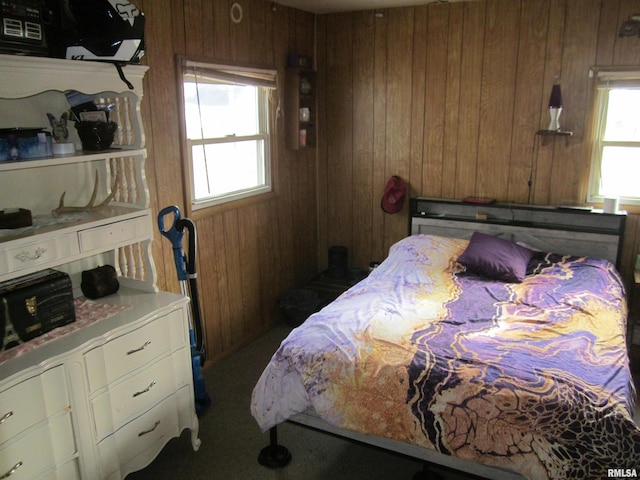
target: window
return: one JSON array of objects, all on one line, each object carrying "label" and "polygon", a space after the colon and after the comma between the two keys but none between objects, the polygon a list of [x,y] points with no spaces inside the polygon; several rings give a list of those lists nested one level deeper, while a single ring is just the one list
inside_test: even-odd
[{"label": "window", "polygon": [[622,72],[600,71],[596,73],[596,115],[589,190],[589,201],[600,202],[606,197],[616,197],[621,199],[621,203],[632,204],[640,204],[640,130],[640,71],[626,71]]},{"label": "window", "polygon": [[184,136],[190,181],[191,203],[193,210],[265,193],[272,191],[271,150],[272,99],[275,98],[276,71],[224,65],[216,65],[183,60],[182,67],[184,114]]}]

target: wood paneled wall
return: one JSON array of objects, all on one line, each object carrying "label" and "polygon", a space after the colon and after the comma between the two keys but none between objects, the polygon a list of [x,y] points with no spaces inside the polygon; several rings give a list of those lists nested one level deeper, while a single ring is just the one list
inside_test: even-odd
[{"label": "wood paneled wall", "polygon": [[[396,173],[410,184],[410,195],[459,198],[469,195],[491,196],[503,201],[543,204],[582,203],[589,167],[586,140],[589,112],[589,66],[640,64],[640,38],[618,38],[620,22],[640,10],[640,0],[489,0],[315,16],[260,0],[238,0],[245,14],[241,23],[232,23],[229,13],[233,0],[135,0],[146,16],[147,51],[144,60],[150,67],[143,106],[149,156],[147,169],[153,210],[176,204],[185,212],[175,62],[176,54],[201,56],[217,60],[274,65],[283,79],[287,53],[294,52],[315,56],[319,75],[319,148],[296,153],[285,148],[282,117],[278,118],[275,199],[220,211],[198,219],[198,276],[209,358],[216,358],[231,352],[272,326],[278,319],[276,297],[326,266],[329,245],[347,245],[351,263],[362,266],[385,257],[389,246],[407,233],[407,208],[395,216],[382,213],[380,200],[387,178]],[[555,75],[561,78],[564,102],[561,124],[574,132],[573,137],[535,146],[535,132],[548,124],[547,103]],[[153,246],[161,289],[179,291],[170,243],[158,234]],[[625,244],[625,272],[628,279],[640,239],[638,215],[629,215]],[[527,181],[533,164],[536,179],[530,192]]]},{"label": "wood paneled wall", "polygon": [[[589,68],[595,65],[640,65],[640,38],[619,38],[619,25],[640,8],[639,0],[487,0],[336,14],[318,16],[317,51],[321,99],[318,186],[319,235],[318,260],[321,265],[328,245],[348,245],[350,261],[362,267],[385,257],[390,245],[407,234],[407,207],[400,213],[388,216],[379,207],[386,180],[393,174],[402,176],[410,187],[409,195],[460,199],[468,195],[496,197],[499,201],[548,205],[584,203],[589,172],[588,132],[590,112]],[[563,96],[562,128],[575,132],[572,137],[543,142],[534,132],[549,126],[548,101],[555,76],[560,78]],[[635,214],[628,217],[623,268],[626,279],[632,272],[638,241],[638,218]],[[531,170],[535,177],[530,191],[528,184]]]},{"label": "wood paneled wall", "polygon": [[[298,154],[285,148],[282,116],[278,118],[276,157],[274,163],[277,195],[269,201],[220,210],[196,220],[198,239],[198,281],[209,358],[214,359],[233,351],[269,328],[278,320],[277,297],[295,285],[299,284],[316,272],[317,225],[316,210],[316,157],[313,151]],[[243,10],[243,21],[234,24],[230,18],[231,0],[134,0],[146,17],[146,52],[143,62],[151,67],[146,79],[143,113],[145,121],[148,154],[147,171],[154,213],[168,205],[177,205],[185,212],[179,121],[178,84],[176,78],[176,55],[192,55],[217,60],[274,66],[283,82],[287,53],[314,54],[314,15],[275,5],[265,0],[238,0]],[[180,292],[170,242],[156,233],[154,252],[161,289]]]}]

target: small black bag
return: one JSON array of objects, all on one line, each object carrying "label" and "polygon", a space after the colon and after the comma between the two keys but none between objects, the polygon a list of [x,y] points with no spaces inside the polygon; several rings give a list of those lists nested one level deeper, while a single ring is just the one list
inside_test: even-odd
[{"label": "small black bag", "polygon": [[114,267],[110,265],[105,265],[89,270],[83,271],[82,276],[81,289],[84,295],[90,299],[96,299],[116,293],[119,289],[119,284],[116,271]]}]

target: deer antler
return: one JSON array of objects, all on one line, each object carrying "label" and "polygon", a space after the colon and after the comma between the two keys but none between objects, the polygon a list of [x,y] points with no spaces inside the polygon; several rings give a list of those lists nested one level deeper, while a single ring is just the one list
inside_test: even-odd
[{"label": "deer antler", "polygon": [[117,191],[119,180],[119,172],[116,173],[116,176],[112,185],[111,192],[100,204],[94,205],[97,194],[98,186],[98,171],[96,170],[95,175],[94,186],[90,200],[85,206],[64,206],[64,200],[66,191],[61,195],[59,205],[57,208],[52,211],[53,216],[57,217],[64,213],[73,212],[82,212],[95,210],[105,206],[113,199]]}]

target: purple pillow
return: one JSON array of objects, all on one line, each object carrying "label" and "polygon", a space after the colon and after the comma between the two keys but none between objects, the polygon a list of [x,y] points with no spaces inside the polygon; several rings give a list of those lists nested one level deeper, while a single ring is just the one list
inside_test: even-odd
[{"label": "purple pillow", "polygon": [[458,263],[462,264],[469,271],[494,279],[507,282],[520,283],[525,277],[528,264],[535,252],[512,242],[492,235],[474,232],[468,246],[458,259]]}]

